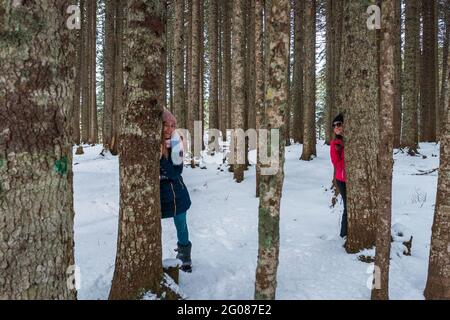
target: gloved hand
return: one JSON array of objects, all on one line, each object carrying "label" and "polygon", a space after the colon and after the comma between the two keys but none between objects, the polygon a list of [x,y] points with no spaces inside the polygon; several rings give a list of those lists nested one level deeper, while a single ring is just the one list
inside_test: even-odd
[{"label": "gloved hand", "polygon": [[174,131],[170,140],[171,153],[171,157],[173,162],[175,165],[179,165],[183,164],[184,156],[184,152],[183,139],[181,135],[176,131]]}]

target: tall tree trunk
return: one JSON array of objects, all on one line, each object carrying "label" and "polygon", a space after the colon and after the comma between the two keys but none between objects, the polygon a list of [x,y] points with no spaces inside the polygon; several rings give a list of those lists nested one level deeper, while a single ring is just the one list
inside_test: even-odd
[{"label": "tall tree trunk", "polygon": [[441,87],[440,91],[438,108],[437,117],[437,133],[439,137],[443,126],[444,116],[444,112],[446,108],[448,100],[447,98],[448,90],[448,85],[449,77],[448,79],[449,59],[449,53],[450,31],[450,1],[445,1],[444,8],[446,9],[445,20],[446,29],[445,32],[445,37],[443,45],[443,49],[442,74]]},{"label": "tall tree trunk", "polygon": [[123,43],[124,13],[124,0],[115,0],[116,2],[115,42],[115,55],[114,78],[114,103],[112,115],[112,131],[111,148],[110,150],[113,155],[119,154],[120,132],[121,123],[120,116],[123,107],[124,82],[123,77]]},{"label": "tall tree trunk", "polygon": [[225,73],[224,90],[225,100],[227,120],[227,128],[232,129],[232,114],[231,105],[232,107],[231,98],[231,25],[232,1],[224,1],[224,49],[223,47],[224,55],[224,75]]},{"label": "tall tree trunk", "polygon": [[159,185],[159,167],[161,132],[164,90],[164,66],[166,62],[164,36],[165,38],[165,0],[127,0],[127,22],[125,30],[126,48],[125,60],[126,84],[126,97],[121,120],[122,128],[120,135],[120,205],[119,230],[115,268],[109,299],[139,299],[147,292],[161,293],[161,282],[163,273],[162,260]]},{"label": "tall tree trunk", "polygon": [[434,221],[433,223],[427,283],[424,294],[426,299],[431,300],[445,299],[449,301],[450,297],[450,231],[450,112],[448,109],[444,115],[442,124],[444,127],[441,133],[440,163],[437,194],[436,200]]},{"label": "tall tree trunk", "polygon": [[294,11],[295,9],[294,28],[294,65],[293,78],[294,98],[293,106],[294,110],[293,123],[293,138],[295,143],[303,143],[303,110],[304,102],[303,79],[303,45],[302,30],[305,1],[295,1]]},{"label": "tall tree trunk", "polygon": [[259,209],[259,241],[258,260],[256,274],[255,299],[275,299],[276,295],[278,259],[279,253],[279,233],[280,205],[284,176],[284,139],[283,135],[285,118],[284,111],[287,101],[286,79],[288,64],[288,50],[290,23],[289,6],[289,0],[271,0],[270,14],[268,27],[270,48],[269,57],[269,75],[267,79],[266,96],[266,119],[268,127],[272,129],[279,129],[280,134],[279,145],[279,159],[271,164],[278,167],[276,174],[261,177],[261,189]]},{"label": "tall tree trunk", "polygon": [[[250,50],[249,52],[250,45],[249,41],[250,37],[250,16],[249,14],[252,0],[248,0],[243,2],[243,36],[242,41],[244,53],[244,60],[243,64],[244,68],[244,93],[243,122],[243,130],[246,131],[248,130],[250,94],[251,94],[251,79],[250,54]],[[250,165],[248,160],[249,142],[248,137],[245,137],[244,161],[245,161],[244,167],[244,171],[246,171]]]},{"label": "tall tree trunk", "polygon": [[40,2],[33,1],[19,2],[9,0],[0,2],[0,70],[2,86],[0,98],[0,228],[2,235],[0,239],[0,299],[76,299],[76,290],[70,284],[74,269],[73,208],[72,137],[69,130],[72,125],[71,110],[73,103],[73,96],[76,60],[75,53],[76,33],[66,27],[66,2],[52,0]]},{"label": "tall tree trunk", "polygon": [[[83,48],[82,29],[76,31],[76,69],[75,74],[74,93],[73,98],[72,125],[72,129],[73,143],[79,145],[81,141],[80,132],[80,122],[81,100],[81,78],[82,62]],[[80,15],[83,10],[84,6],[84,0],[80,0]]]},{"label": "tall tree trunk", "polygon": [[[256,125],[256,129],[260,130],[263,126],[265,110],[264,97],[264,60],[263,37],[263,20],[264,0],[255,0],[255,37],[254,35],[255,43],[255,82],[256,86],[255,97]],[[256,197],[259,197],[260,193],[261,165],[259,154],[259,144],[258,146],[256,173]]]},{"label": "tall tree trunk", "polygon": [[305,93],[305,102],[303,114],[304,116],[304,139],[301,160],[310,161],[317,154],[316,149],[316,128],[315,124],[316,96],[315,59],[316,26],[316,0],[312,0],[305,2],[305,21],[304,19],[305,27],[305,73],[304,77]]},{"label": "tall tree trunk", "polygon": [[174,16],[175,4],[174,2],[167,2],[166,7],[167,33],[166,31],[167,51],[167,67],[166,76],[168,87],[166,90],[165,94],[169,93],[168,102],[168,108],[171,113],[175,114],[174,107],[174,71],[174,35],[175,22],[176,17]]},{"label": "tall tree trunk", "polygon": [[417,154],[418,144],[418,84],[418,75],[417,70],[419,66],[420,38],[420,23],[419,2],[415,0],[406,1],[405,12],[405,37],[403,87],[404,96],[403,111],[402,126],[401,147],[407,149],[408,154],[413,155]]},{"label": "tall tree trunk", "polygon": [[185,44],[184,29],[184,10],[185,12],[184,0],[175,0],[174,15],[175,15],[174,30],[174,59],[173,57],[174,65],[174,98],[173,96],[174,103],[175,115],[177,119],[178,126],[182,128],[186,128],[186,107],[184,93],[184,48]]},{"label": "tall tree trunk", "polygon": [[[254,128],[254,124],[255,120],[254,113],[253,95],[255,90],[253,86],[254,85],[253,78],[254,58],[252,58],[253,53],[254,41],[253,37],[254,35],[254,29],[252,26],[252,14],[254,11],[253,5],[253,0],[248,0],[243,2],[243,21],[244,19],[243,28],[243,36],[242,40],[244,53],[244,64],[243,62],[244,70],[244,100],[243,117],[244,121],[243,130],[246,131],[250,128]],[[248,136],[245,139],[245,163],[244,170],[246,170],[250,165],[248,157],[248,151],[254,147],[250,146]]]},{"label": "tall tree trunk", "polygon": [[115,67],[115,28],[116,0],[105,0],[105,36],[104,59],[104,100],[103,123],[102,133],[103,141],[103,145],[105,149],[110,150],[111,145],[113,122],[114,98],[115,74],[114,75]]},{"label": "tall tree trunk", "polygon": [[244,130],[245,128],[244,110],[245,104],[245,86],[244,79],[245,75],[244,64],[245,55],[244,32],[244,23],[243,10],[244,0],[236,0],[233,2],[232,39],[232,96],[231,94],[233,109],[233,128],[235,131],[233,136],[234,154],[233,165],[234,179],[239,183],[244,180],[244,168],[245,164],[238,162],[243,162],[240,158],[240,154],[246,150],[239,150],[236,129]]},{"label": "tall tree trunk", "polygon": [[416,75],[417,79],[416,84],[416,90],[418,93],[418,141],[423,141],[424,134],[426,121],[422,119],[424,113],[422,109],[423,107],[422,100],[424,95],[422,91],[423,89],[422,83],[423,61],[422,56],[423,52],[422,50],[423,34],[422,29],[423,31],[422,22],[423,21],[422,14],[422,4],[423,0],[417,0],[418,19],[419,19],[418,25],[419,31],[419,35],[418,39],[419,43],[419,47],[416,52],[417,56]]},{"label": "tall tree trunk", "polygon": [[224,19],[223,17],[224,13],[223,2],[219,2],[218,7],[218,69],[218,108],[219,128],[222,134],[222,139],[226,139],[226,114],[225,105],[224,84],[223,51],[223,27]]},{"label": "tall tree trunk", "polygon": [[81,143],[88,143],[89,139],[89,63],[90,59],[89,40],[90,21],[88,11],[89,13],[89,3],[84,2],[84,6],[81,7],[82,9],[81,13],[82,17],[81,21],[82,27],[81,34],[82,32],[82,39],[83,47],[82,58],[81,81],[81,93],[82,97],[81,114]]},{"label": "tall tree trunk", "polygon": [[[185,44],[186,60],[185,91],[185,101],[186,101],[185,105],[186,115],[185,113],[186,129],[191,130],[190,123],[189,125],[190,118],[191,102],[192,96],[191,98],[192,75],[192,0],[186,0],[186,14],[187,28],[185,28],[185,33],[186,42]],[[192,138],[193,132],[190,132]]]},{"label": "tall tree trunk", "polygon": [[[332,116],[332,118],[339,113],[343,111],[342,104],[342,92],[343,80],[344,74],[342,66],[342,53],[345,49],[343,46],[344,37],[343,33],[344,5],[344,1],[333,1],[333,10],[334,16],[333,16],[335,35],[333,43],[334,47],[333,50],[335,63],[334,64],[335,69],[333,73],[334,75],[335,92],[334,93],[335,104],[334,113]],[[331,123],[328,125],[331,126]]]},{"label": "tall tree trunk", "polygon": [[[440,157],[439,174],[433,225],[431,238],[430,257],[428,268],[428,276],[427,283],[424,294],[426,299],[430,300],[434,299],[437,300],[450,299],[450,272],[449,268],[450,264],[450,178],[450,108],[444,112],[441,134],[441,146]],[[450,72],[448,74],[450,80]]]},{"label": "tall tree trunk", "polygon": [[218,129],[219,127],[218,93],[218,3],[215,1],[210,1],[209,6],[209,26],[208,30],[209,38],[209,46],[210,68],[209,95],[209,129]]},{"label": "tall tree trunk", "polygon": [[394,131],[394,117],[396,105],[396,84],[395,80],[396,76],[395,56],[397,36],[395,31],[398,11],[394,9],[398,0],[384,0],[382,3],[382,20],[380,60],[380,99],[379,122],[379,134],[380,140],[378,156],[378,167],[383,169],[378,171],[378,199],[376,249],[375,266],[374,274],[377,286],[372,289],[372,299],[377,300],[389,300],[389,275],[391,243],[392,188],[393,157]]},{"label": "tall tree trunk", "polygon": [[288,7],[289,13],[289,33],[288,50],[288,63],[286,73],[286,95],[287,97],[285,113],[285,118],[284,122],[285,126],[285,130],[284,134],[286,147],[291,145],[291,115],[292,104],[291,91],[292,93],[291,86],[291,6],[291,1],[289,0],[288,3],[289,9]]},{"label": "tall tree trunk", "polygon": [[334,100],[335,94],[334,72],[335,70],[335,54],[333,50],[335,46],[334,44],[335,38],[335,30],[333,6],[333,0],[326,0],[326,46],[326,95],[325,118],[325,143],[329,144],[332,139],[333,134],[331,125],[335,111],[334,112],[335,98]]},{"label": "tall tree trunk", "polygon": [[190,102],[188,116],[188,128],[191,135],[191,153],[192,157],[191,166],[195,167],[194,157],[200,156],[200,154],[194,154],[194,121],[200,121],[200,112],[201,112],[199,103],[200,99],[200,55],[199,48],[200,50],[200,37],[199,39],[200,31],[200,0],[192,0],[192,30],[191,37],[192,41],[191,46],[191,74],[189,90],[190,88]]},{"label": "tall tree trunk", "polygon": [[98,123],[97,119],[96,86],[96,39],[97,27],[96,23],[97,9],[97,5],[96,1],[88,1],[88,7],[89,9],[88,18],[90,22],[88,31],[89,35],[89,52],[90,50],[89,59],[90,57],[89,64],[89,143],[93,144],[97,143],[98,139]]},{"label": "tall tree trunk", "polygon": [[165,1],[164,3],[165,7],[164,14],[164,21],[166,21],[166,29],[165,36],[164,40],[167,52],[165,56],[166,60],[164,64],[164,71],[163,69],[164,77],[164,89],[163,104],[163,108],[166,109],[168,108],[167,101],[168,98],[167,93],[168,84],[167,77],[168,71],[167,67],[168,65],[168,60],[170,55],[169,50],[170,52],[170,45],[168,42],[168,34],[170,31],[170,21],[168,18],[168,13],[167,13],[169,5],[169,1]]},{"label": "tall tree trunk", "polygon": [[346,111],[346,126],[345,130],[346,142],[345,153],[348,185],[347,189],[348,235],[346,246],[347,251],[353,253],[372,246],[375,244],[377,184],[377,171],[378,137],[373,134],[378,132],[378,91],[379,86],[378,79],[377,36],[376,31],[367,29],[365,12],[368,7],[359,0],[348,0],[344,4],[343,47],[346,53],[342,55],[343,82],[342,87],[341,109]]},{"label": "tall tree trunk", "polygon": [[[419,55],[418,60],[419,61],[417,75],[418,73],[418,84],[419,100],[418,98],[419,104],[418,116],[419,122],[419,141],[422,142],[426,141],[427,135],[426,130],[427,132],[427,126],[429,122],[427,119],[428,113],[425,108],[427,106],[423,102],[425,95],[424,91],[425,89],[423,85],[422,86],[423,80],[423,73],[427,71],[423,69],[424,62],[423,59],[423,48],[421,47],[418,54]],[[422,30],[420,40],[421,44],[423,40],[423,32]],[[421,16],[419,12],[419,20]],[[418,8],[421,8],[420,4]],[[423,30],[423,27],[420,28]]]},{"label": "tall tree trunk", "polygon": [[173,43],[174,39],[173,36],[173,32],[172,32],[169,40],[172,46],[171,55],[168,62],[169,64],[169,96],[170,94],[169,103],[170,111],[173,115],[175,113],[174,104],[174,72],[173,53]]},{"label": "tall tree trunk", "polygon": [[248,121],[247,126],[252,129],[256,129],[256,116],[255,93],[256,89],[255,72],[255,0],[250,0],[249,19],[249,37],[248,42],[249,60],[248,64],[249,68],[249,74],[248,107]]},{"label": "tall tree trunk", "polygon": [[[202,127],[201,136],[203,141],[205,124],[204,97],[204,65],[205,67],[204,60],[205,60],[204,51],[204,0],[200,0],[199,3],[199,39],[198,43],[199,49],[198,48],[199,55],[198,53],[199,73],[199,105],[199,121],[201,121]],[[201,147],[203,151],[204,145],[202,142]]]},{"label": "tall tree trunk", "polygon": [[402,64],[403,66],[402,57],[402,2],[403,1],[399,0],[395,2],[395,11],[396,17],[394,30],[395,36],[395,80],[394,78],[395,92],[396,96],[395,97],[394,122],[394,148],[399,148],[401,140],[401,132],[402,110]]},{"label": "tall tree trunk", "polygon": [[423,47],[422,60],[423,58],[422,71],[421,92],[423,95],[421,101],[423,114],[422,121],[424,121],[424,135],[421,139],[426,142],[432,142],[436,141],[436,115],[438,91],[438,58],[437,47],[438,43],[437,38],[437,0],[429,0],[427,1],[422,1],[423,23]]}]

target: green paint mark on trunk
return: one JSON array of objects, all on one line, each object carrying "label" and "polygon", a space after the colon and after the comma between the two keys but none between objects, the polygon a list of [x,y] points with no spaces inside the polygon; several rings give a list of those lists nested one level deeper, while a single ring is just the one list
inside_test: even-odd
[{"label": "green paint mark on trunk", "polygon": [[53,170],[61,175],[62,175],[66,174],[68,170],[68,161],[67,157],[63,156],[62,158],[56,161]]},{"label": "green paint mark on trunk", "polygon": [[269,210],[266,208],[259,208],[259,222],[260,228],[259,243],[260,247],[265,249],[269,249],[273,248],[275,244],[279,241],[279,220],[276,218],[271,216]]}]

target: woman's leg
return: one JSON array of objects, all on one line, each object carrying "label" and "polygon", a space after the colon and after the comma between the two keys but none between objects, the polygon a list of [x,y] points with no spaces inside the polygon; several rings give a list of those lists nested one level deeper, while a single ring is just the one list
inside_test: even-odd
[{"label": "woman's leg", "polygon": [[174,220],[175,226],[177,231],[178,245],[181,246],[187,246],[190,244],[189,240],[189,236],[187,224],[186,219],[186,213],[183,213],[175,215]]},{"label": "woman's leg", "polygon": [[344,210],[342,218],[340,236],[343,237],[347,236],[347,214],[346,195],[346,183],[338,180],[336,180],[340,193],[343,199],[344,206]]},{"label": "woman's leg", "polygon": [[181,214],[177,214],[174,218],[174,220],[177,232],[178,244],[177,242],[178,247],[177,249],[178,253],[176,258],[181,260],[182,262],[181,270],[187,272],[192,272],[191,250],[192,246],[190,240],[189,242],[189,237],[187,224],[186,219],[186,213]]}]

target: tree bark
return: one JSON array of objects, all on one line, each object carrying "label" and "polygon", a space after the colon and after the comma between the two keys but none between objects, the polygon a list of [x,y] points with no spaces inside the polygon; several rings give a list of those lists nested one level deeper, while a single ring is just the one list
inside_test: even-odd
[{"label": "tree bark", "polygon": [[326,95],[325,118],[325,142],[328,146],[333,137],[333,133],[331,124],[333,120],[335,99],[334,100],[335,94],[334,72],[335,70],[335,53],[333,52],[334,46],[335,34],[335,30],[333,6],[333,0],[326,0],[326,70]]},{"label": "tree bark", "polygon": [[[201,136],[203,140],[204,135],[205,123],[205,114],[204,105],[205,107],[204,98],[204,74],[205,74],[204,70],[205,66],[204,45],[205,40],[204,39],[204,0],[200,0],[199,3],[199,39],[198,43],[199,49],[198,48],[199,56],[198,54],[199,72],[199,96],[198,94],[199,100],[198,104],[199,106],[199,116],[198,120],[201,121],[202,127]],[[204,145],[202,142],[201,147],[204,151]]]},{"label": "tree bark", "polygon": [[226,103],[225,80],[224,57],[224,20],[225,8],[223,0],[222,2],[219,2],[219,23],[218,27],[219,31],[219,39],[218,43],[219,47],[218,53],[219,55],[218,59],[219,71],[219,102],[218,100],[219,108],[219,118],[220,130],[222,134],[222,139],[226,141],[227,127],[227,120]]},{"label": "tree bark", "polygon": [[397,0],[399,1],[395,1],[395,5],[394,9],[396,13],[395,25],[393,31],[395,35],[395,77],[394,81],[395,89],[395,98],[394,121],[394,148],[399,148],[401,141],[401,133],[402,111],[402,67],[403,63],[402,58],[402,0]]},{"label": "tree bark", "polygon": [[304,121],[304,134],[303,149],[301,157],[301,160],[309,161],[317,155],[316,148],[316,130],[315,123],[316,97],[315,56],[316,28],[316,0],[312,0],[305,2],[305,35],[305,71],[304,80],[305,90]]},{"label": "tree bark", "polygon": [[[185,114],[186,127],[188,130],[192,130],[189,123],[190,119],[191,102],[192,96],[191,98],[192,75],[192,0],[186,0],[186,14],[187,26],[185,29],[185,35],[186,41],[185,45],[186,49],[186,65],[185,88],[185,98],[186,104],[185,102],[186,116]],[[190,132],[191,136],[194,133]]]},{"label": "tree bark", "polygon": [[294,97],[293,106],[294,110],[293,114],[293,138],[295,143],[303,143],[303,108],[304,102],[303,79],[303,46],[302,29],[305,1],[295,1],[294,12],[295,10],[294,19],[294,68],[293,79]]},{"label": "tree bark", "polygon": [[255,94],[256,90],[255,71],[255,0],[250,0],[249,19],[249,37],[248,42],[249,60],[248,64],[249,68],[249,79],[248,102],[248,120],[247,127],[252,129],[256,129],[256,113]]},{"label": "tree bark", "polygon": [[417,0],[411,0],[406,2],[405,11],[405,32],[404,67],[404,81],[403,86],[404,98],[403,109],[402,128],[401,147],[407,149],[408,154],[413,155],[417,154],[418,144],[418,84],[418,75],[417,70],[419,66],[419,60],[418,60],[420,49],[420,20],[419,9]]},{"label": "tree bark", "polygon": [[[336,101],[335,104],[334,113],[332,116],[332,118],[338,114],[343,111],[342,102],[342,93],[343,79],[344,75],[342,65],[342,51],[346,49],[343,46],[344,37],[343,33],[344,5],[344,1],[333,1],[333,10],[334,16],[333,16],[335,35],[333,44],[334,46],[333,50],[335,63],[334,64],[335,69],[333,73],[335,78],[334,80],[335,88],[334,97]],[[329,125],[331,126],[331,122]]]},{"label": "tree bark", "polygon": [[74,268],[73,211],[72,137],[69,131],[73,121],[70,116],[73,100],[76,61],[75,56],[76,33],[66,27],[67,5],[64,1],[8,1],[0,2],[0,71],[1,77],[0,114],[0,228],[2,235],[0,239],[0,299],[76,299],[76,291],[71,282]]},{"label": "tree bark", "polygon": [[[76,31],[77,35],[76,36],[76,70],[74,88],[73,104],[72,119],[73,123],[72,125],[72,129],[73,143],[79,145],[81,141],[80,130],[80,122],[81,100],[81,78],[82,62],[83,48],[82,29]],[[83,12],[85,4],[84,5],[84,0],[80,0],[80,15],[82,11]],[[81,28],[82,26],[82,21],[81,16],[80,17]]]},{"label": "tree bark", "polygon": [[186,128],[186,107],[184,93],[184,53],[185,40],[184,33],[184,12],[185,8],[184,4],[184,0],[175,0],[175,5],[174,12],[175,16],[174,29],[174,95],[173,99],[174,103],[175,115],[177,119],[178,126],[181,128]]},{"label": "tree bark", "polygon": [[285,146],[291,146],[291,111],[292,107],[291,88],[291,6],[291,1],[288,1],[289,19],[289,30],[288,53],[288,63],[286,73],[286,93],[287,99],[285,113],[285,121],[284,119],[285,126],[285,130],[284,134],[285,140]]},{"label": "tree bark", "polygon": [[88,11],[89,4],[84,1],[84,5],[81,12],[82,17],[81,21],[82,25],[82,37],[83,47],[82,58],[81,81],[81,93],[82,97],[81,114],[81,143],[88,143],[89,139],[89,63],[90,59],[89,42],[89,25],[90,27]]},{"label": "tree bark", "polygon": [[115,74],[114,75],[115,67],[115,30],[116,0],[105,0],[105,36],[104,59],[104,100],[103,123],[102,133],[103,141],[103,145],[105,149],[110,150],[111,145],[113,122],[114,98]]},{"label": "tree bark", "polygon": [[208,31],[209,37],[209,52],[210,60],[209,103],[209,129],[219,129],[219,123],[218,96],[218,5],[217,1],[210,1],[209,6],[209,27]]},{"label": "tree bark", "polygon": [[121,120],[122,128],[120,134],[120,205],[119,230],[115,268],[109,299],[139,299],[148,291],[157,294],[161,293],[161,282],[163,273],[162,260],[159,185],[159,165],[162,122],[161,116],[164,104],[164,66],[166,62],[164,41],[165,35],[165,2],[161,0],[128,0],[127,5],[127,22],[125,30],[126,47],[125,60],[126,97]]},{"label": "tree bark", "polygon": [[440,164],[434,221],[433,223],[427,283],[424,294],[426,299],[431,300],[450,300],[450,113],[447,109],[443,118],[443,128],[441,136]]},{"label": "tree bark", "polygon": [[346,53],[342,55],[342,68],[343,76],[341,105],[340,109],[345,111],[345,135],[346,139],[345,156],[347,175],[347,182],[348,238],[346,244],[347,252],[354,253],[366,248],[372,247],[375,243],[375,237],[377,206],[377,170],[378,138],[377,134],[378,130],[378,100],[379,85],[378,80],[377,35],[375,30],[368,30],[366,23],[366,13],[367,6],[358,0],[348,0],[344,4],[343,47]]},{"label": "tree bark", "polygon": [[437,116],[437,134],[440,138],[441,129],[445,126],[443,125],[444,117],[444,113],[446,109],[448,100],[447,98],[448,92],[448,85],[449,77],[448,79],[449,59],[449,54],[450,32],[450,2],[447,0],[443,7],[446,9],[445,20],[446,29],[445,32],[445,37],[443,45],[443,49],[442,74],[441,86],[439,100]]},{"label": "tree bark", "polygon": [[224,59],[223,64],[225,81],[223,82],[224,89],[226,117],[226,126],[228,129],[232,129],[232,119],[231,88],[231,14],[232,12],[231,1],[223,1],[224,15],[224,46],[223,51]]},{"label": "tree bark", "polygon": [[200,99],[200,51],[199,53],[200,45],[200,6],[200,0],[192,0],[192,30],[191,37],[192,41],[191,46],[191,53],[190,60],[191,68],[190,83],[189,87],[190,91],[190,100],[188,116],[188,128],[191,135],[191,154],[192,158],[191,167],[195,167],[194,157],[200,156],[200,154],[194,154],[194,121],[201,121],[200,114],[201,111],[199,103]]},{"label": "tree bark", "polygon": [[398,10],[395,10],[395,3],[399,0],[384,0],[382,3],[382,19],[380,61],[380,99],[379,122],[379,134],[380,140],[378,156],[378,167],[383,169],[378,171],[378,180],[379,186],[378,193],[378,201],[376,247],[375,268],[374,274],[376,286],[372,289],[372,300],[389,300],[389,275],[391,243],[392,190],[393,150],[395,132],[394,130],[396,106],[396,73],[395,56],[397,35],[395,31]]},{"label": "tree bark", "polygon": [[437,47],[438,43],[437,38],[437,5],[436,0],[428,0],[426,1],[422,1],[423,25],[423,43],[421,85],[421,94],[423,95],[421,100],[422,106],[422,118],[424,128],[423,135],[421,140],[425,142],[436,142],[436,115],[438,91],[438,54]]},{"label": "tree bark", "polygon": [[266,91],[266,119],[268,127],[272,129],[279,129],[280,134],[279,145],[279,159],[271,164],[279,169],[275,174],[261,177],[261,189],[259,209],[259,241],[258,260],[256,274],[255,299],[275,299],[276,295],[278,259],[279,253],[279,234],[280,204],[284,175],[284,139],[283,135],[284,129],[284,110],[287,102],[286,89],[286,71],[288,67],[288,48],[290,24],[289,5],[289,0],[271,0],[268,28],[270,49],[268,53],[269,69]]},{"label": "tree bark", "polygon": [[239,159],[240,154],[246,150],[239,150],[237,140],[236,130],[240,129],[245,130],[245,90],[244,92],[245,84],[244,78],[245,76],[244,63],[245,55],[243,6],[245,0],[236,0],[233,2],[232,29],[232,96],[231,94],[233,109],[233,128],[235,131],[233,137],[233,144],[235,148],[234,152],[233,167],[234,178],[238,184],[244,180],[244,170],[245,164],[238,162],[243,162]]},{"label": "tree bark", "polygon": [[176,113],[174,111],[173,86],[174,88],[173,73],[174,65],[173,67],[174,53],[174,26],[175,22],[174,9],[175,4],[172,2],[166,2],[166,18],[165,18],[167,25],[166,38],[167,50],[166,77],[166,88],[165,93],[166,97],[165,99],[166,107],[172,114]]},{"label": "tree bark", "polygon": [[114,85],[114,106],[112,116],[112,128],[111,153],[116,156],[119,153],[120,135],[120,114],[123,107],[124,80],[123,77],[123,41],[124,12],[124,4],[123,0],[115,0],[116,4],[115,41],[115,63],[114,78],[115,76]]},{"label": "tree bark", "polygon": [[[255,37],[254,35],[255,43],[255,82],[256,86],[255,97],[256,125],[256,129],[260,129],[264,127],[264,115],[265,111],[264,96],[264,60],[263,37],[263,22],[264,0],[255,0]],[[259,144],[257,150],[256,181],[256,197],[259,197],[260,193],[260,186],[261,166],[259,154]]]},{"label": "tree bark", "polygon": [[89,45],[88,50],[90,51],[89,58],[89,143],[93,144],[97,143],[98,139],[98,126],[97,115],[96,82],[96,39],[97,27],[96,23],[97,9],[97,5],[96,1],[88,1],[88,17],[89,21],[88,39]]}]

